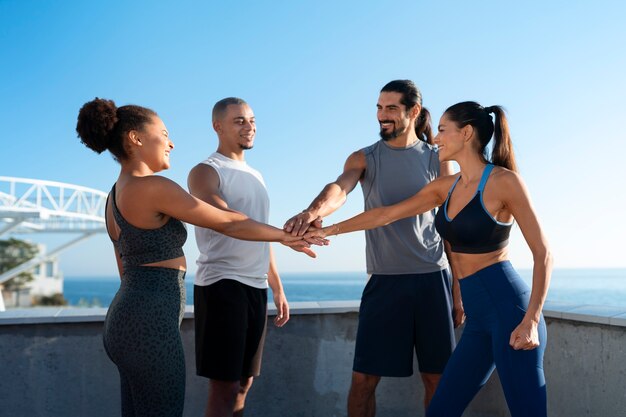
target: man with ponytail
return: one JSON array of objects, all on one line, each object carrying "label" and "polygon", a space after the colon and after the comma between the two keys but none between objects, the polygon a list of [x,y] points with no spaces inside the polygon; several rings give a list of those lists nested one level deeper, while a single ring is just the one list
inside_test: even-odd
[{"label": "man with ponytail", "polygon": [[[506,117],[501,106],[483,107],[475,102],[462,102],[449,107],[441,118],[435,143],[439,146],[440,161],[456,161],[460,167],[460,174],[436,179],[416,194],[397,204],[371,209],[346,221],[304,235],[310,238],[376,228],[440,207],[436,214],[435,227],[449,245],[451,265],[462,294],[467,320],[461,339],[446,367],[443,375],[426,413],[427,417],[459,417],[496,367],[512,417],[547,417],[546,384],[543,369],[543,359],[547,338],[542,309],[548,289],[552,264],[550,251],[525,186],[517,171]],[[534,262],[532,289],[521,279],[507,259],[509,234],[515,219],[532,253]],[[493,138],[492,155],[485,150]]]},{"label": "man with ponytail", "polygon": [[[399,221],[366,233],[366,251],[367,273],[371,275],[363,293],[360,310],[351,387],[348,399],[348,417],[375,416],[375,390],[382,376],[407,377],[413,374],[413,351],[417,356],[419,369],[425,389],[424,405],[428,405],[449,357],[455,345],[454,326],[461,323],[463,315],[459,294],[455,287],[455,316],[453,321],[452,281],[442,239],[438,235],[434,226],[435,210]],[[321,227],[321,220],[339,208],[357,184],[361,184],[366,209],[395,204],[416,193],[441,174],[452,174],[448,164],[441,165],[432,144],[432,133],[430,115],[422,105],[422,94],[411,80],[394,80],[385,85],[380,93],[377,105],[381,140],[350,155],[345,164],[343,173],[333,182],[327,185],[306,209],[286,222],[284,229],[295,236],[304,234],[310,226]]]}]

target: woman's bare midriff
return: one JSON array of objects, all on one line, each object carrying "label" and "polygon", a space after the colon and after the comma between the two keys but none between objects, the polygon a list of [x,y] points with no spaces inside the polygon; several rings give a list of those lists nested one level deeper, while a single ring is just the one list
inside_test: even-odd
[{"label": "woman's bare midriff", "polygon": [[144,264],[141,266],[152,267],[160,267],[186,271],[186,259],[184,255],[180,257],[152,263]]},{"label": "woman's bare midriff", "polygon": [[508,260],[508,247],[506,247],[495,251],[482,254],[471,254],[450,252],[450,259],[454,273],[456,279],[462,279],[475,273],[491,265]]}]

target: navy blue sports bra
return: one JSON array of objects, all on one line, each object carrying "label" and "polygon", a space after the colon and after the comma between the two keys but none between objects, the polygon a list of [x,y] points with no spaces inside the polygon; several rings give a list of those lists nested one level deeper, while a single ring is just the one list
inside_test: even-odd
[{"label": "navy blue sports bra", "polygon": [[494,166],[489,163],[484,169],[480,182],[475,195],[465,207],[451,220],[447,214],[448,202],[455,187],[461,177],[457,178],[450,190],[445,202],[439,209],[435,218],[435,226],[441,237],[450,243],[452,252],[476,254],[491,252],[505,247],[508,243],[509,234],[513,222],[509,223],[498,222],[485,208],[483,200],[483,192],[485,185]]},{"label": "navy blue sports bra", "polygon": [[186,241],[187,233],[185,226],[181,221],[171,217],[167,223],[157,229],[145,229],[136,227],[127,222],[120,213],[116,203],[114,185],[109,196],[112,202],[112,209],[115,220],[120,229],[118,241],[111,239],[119,254],[124,267],[137,266],[180,257],[184,255],[182,247]]}]

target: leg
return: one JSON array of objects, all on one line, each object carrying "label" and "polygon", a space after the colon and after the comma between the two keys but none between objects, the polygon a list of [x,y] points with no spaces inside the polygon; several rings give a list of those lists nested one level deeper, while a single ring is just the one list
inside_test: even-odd
[{"label": "leg", "polygon": [[415,348],[424,388],[424,407],[427,408],[436,390],[442,374],[456,344],[452,314],[452,304],[451,279],[447,270],[426,274],[421,274],[416,281],[416,295],[417,299],[415,317]]},{"label": "leg", "polygon": [[184,404],[185,390],[185,370],[184,353],[177,324],[178,317],[174,317],[171,337],[176,339],[152,340],[151,347],[152,356],[143,360],[139,357],[135,358],[136,366],[129,367],[129,380],[131,388],[135,413],[135,417],[182,417]]},{"label": "leg", "polygon": [[545,417],[547,413],[546,384],[543,369],[543,357],[547,341],[547,335],[545,322],[542,317],[538,327],[540,346],[532,350],[515,350],[509,346],[510,335],[523,319],[529,302],[531,290],[515,271],[509,263],[505,262],[494,266],[492,273],[483,279],[488,284],[498,310],[498,320],[493,322],[493,350],[496,365],[508,406],[512,417]]},{"label": "leg", "polygon": [[425,391],[424,402],[424,408],[427,409],[433,397],[439,382],[441,378],[441,374],[421,373],[421,376],[423,383]]},{"label": "leg", "polygon": [[429,417],[460,417],[467,406],[481,387],[486,383],[494,368],[491,346],[491,338],[486,334],[472,331],[466,328],[460,341],[446,367],[436,391],[425,414]]},{"label": "leg", "polygon": [[359,314],[359,322],[357,331],[352,381],[348,401],[348,417],[374,417],[376,407],[375,390],[382,376],[407,377],[413,374],[414,325],[414,308],[415,300],[408,289],[414,280],[414,275],[385,276],[373,275],[364,289]]},{"label": "leg", "polygon": [[537,348],[529,351],[512,349],[509,345],[510,332],[508,328],[500,333],[498,339],[494,338],[494,352],[496,365],[507,403],[512,417],[547,417],[547,399],[545,378],[543,370],[543,358],[546,342],[546,334],[545,323],[542,318],[539,327],[539,336],[541,345]]},{"label": "leg", "polygon": [[375,400],[375,391],[381,377],[379,376],[365,374],[358,372],[353,372],[351,385],[348,397],[348,417],[371,417],[375,416],[376,403]]},{"label": "leg", "polygon": [[209,392],[206,410],[205,413],[205,417],[232,417],[234,414],[235,406],[240,386],[240,381],[223,381],[211,379],[209,383]]},{"label": "leg", "polygon": [[239,387],[236,398],[234,410],[233,417],[243,417],[244,413],[245,403],[246,397],[250,389],[253,382],[253,377],[246,378],[242,378],[239,383]]},{"label": "leg", "polygon": [[115,306],[108,316],[105,331],[107,352],[114,358],[120,372],[122,384],[122,404],[124,416],[145,417],[174,417],[183,415],[185,388],[185,366],[184,353],[179,328],[180,291],[175,280],[177,271],[172,272],[160,269],[138,269],[126,271],[125,280],[135,280],[141,285],[148,283],[163,286],[162,291],[146,292],[137,290],[126,293],[121,290]]},{"label": "leg", "polygon": [[135,417],[134,407],[133,403],[132,394],[129,381],[124,374],[120,370],[121,395],[121,399],[122,417]]}]

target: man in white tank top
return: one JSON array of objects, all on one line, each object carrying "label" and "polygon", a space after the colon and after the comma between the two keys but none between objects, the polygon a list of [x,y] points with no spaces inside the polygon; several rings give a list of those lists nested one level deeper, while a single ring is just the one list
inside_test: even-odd
[{"label": "man in white tank top", "polygon": [[[259,376],[267,313],[267,286],[271,286],[277,311],[274,324],[281,328],[289,319],[289,308],[269,243],[245,241],[231,238],[209,229],[195,227],[196,240],[200,253],[194,289],[196,340],[196,374],[209,378],[209,393],[205,417],[231,416],[243,410],[246,397],[255,376]],[[191,194],[217,207],[236,210],[259,222],[268,223],[269,199],[262,176],[244,161],[244,152],[253,147],[256,130],[254,113],[246,102],[237,98],[226,98],[215,104],[213,111],[213,127],[219,139],[218,150],[191,170],[187,181]]]}]

